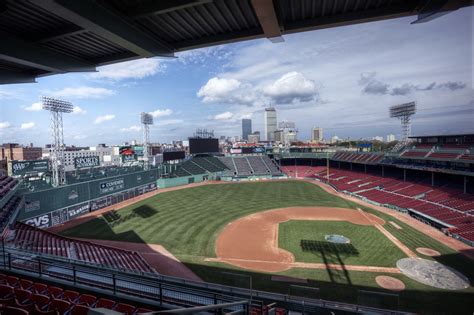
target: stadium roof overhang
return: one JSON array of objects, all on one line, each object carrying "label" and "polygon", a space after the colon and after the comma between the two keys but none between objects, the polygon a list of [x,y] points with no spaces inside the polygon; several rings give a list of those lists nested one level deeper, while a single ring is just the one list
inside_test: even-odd
[{"label": "stadium roof overhang", "polygon": [[299,32],[381,20],[413,15],[419,15],[414,23],[426,22],[440,15],[472,4],[470,0],[158,0],[0,0],[0,84],[35,82],[37,77],[59,73],[95,71],[97,66],[140,58],[157,56],[172,57],[177,52],[214,45],[258,38],[267,38],[275,42],[282,41],[282,35]]}]

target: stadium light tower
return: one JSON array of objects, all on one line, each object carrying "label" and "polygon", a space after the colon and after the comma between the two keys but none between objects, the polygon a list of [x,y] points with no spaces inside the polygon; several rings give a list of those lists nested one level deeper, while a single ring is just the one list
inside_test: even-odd
[{"label": "stadium light tower", "polygon": [[149,169],[149,156],[148,151],[149,141],[149,137],[150,131],[148,126],[153,125],[153,117],[152,115],[148,113],[142,112],[141,115],[141,121],[143,128],[143,151],[144,169],[147,170]]},{"label": "stadium light tower", "polygon": [[64,166],[64,143],[63,124],[62,113],[71,113],[73,110],[73,106],[70,102],[54,98],[42,96],[42,108],[49,111],[51,115],[51,131],[52,135],[51,154],[50,158],[52,167],[52,185],[55,187],[66,184],[66,176]]},{"label": "stadium light tower", "polygon": [[411,118],[416,112],[416,102],[411,102],[393,106],[390,109],[390,118],[397,118],[401,120],[402,128],[402,139],[396,147],[404,146],[404,145],[408,144],[411,133]]}]

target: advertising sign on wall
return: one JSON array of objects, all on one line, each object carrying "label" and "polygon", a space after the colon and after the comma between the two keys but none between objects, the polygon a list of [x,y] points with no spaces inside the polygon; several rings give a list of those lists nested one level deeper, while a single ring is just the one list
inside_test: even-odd
[{"label": "advertising sign on wall", "polygon": [[74,165],[76,169],[87,168],[95,167],[100,166],[100,161],[98,156],[92,156],[88,157],[76,157],[74,160]]},{"label": "advertising sign on wall", "polygon": [[100,185],[100,193],[103,194],[108,193],[119,190],[124,189],[124,178],[119,178],[111,181],[105,182],[101,182]]},{"label": "advertising sign on wall", "polygon": [[8,163],[8,172],[10,176],[13,176],[24,175],[28,173],[37,172],[37,173],[41,172],[45,172],[48,171],[49,167],[49,160],[44,159],[46,160],[23,161],[15,161],[15,160]]}]

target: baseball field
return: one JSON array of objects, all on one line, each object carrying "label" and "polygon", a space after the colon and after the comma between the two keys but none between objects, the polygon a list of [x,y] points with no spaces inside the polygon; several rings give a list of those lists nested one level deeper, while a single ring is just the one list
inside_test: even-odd
[{"label": "baseball field", "polygon": [[[60,233],[65,236],[87,239],[143,252],[143,256],[159,271],[185,277],[235,286],[249,287],[251,275],[253,289],[307,296],[351,303],[359,303],[383,307],[393,307],[409,311],[423,311],[427,313],[471,313],[474,308],[474,290],[472,286],[457,290],[448,290],[427,285],[414,280],[397,269],[397,261],[404,258],[420,258],[437,261],[463,274],[470,283],[474,283],[474,262],[462,254],[389,214],[336,195],[312,183],[301,181],[270,181],[204,185],[159,193],[149,198],[76,224],[72,221]],[[168,264],[159,260],[165,256],[183,264],[182,268],[159,269]]]}]

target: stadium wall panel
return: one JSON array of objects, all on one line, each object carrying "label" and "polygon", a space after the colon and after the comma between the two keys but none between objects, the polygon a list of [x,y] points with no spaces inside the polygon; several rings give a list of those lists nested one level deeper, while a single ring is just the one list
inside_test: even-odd
[{"label": "stadium wall panel", "polygon": [[157,180],[157,184],[158,188],[167,188],[185,185],[189,184],[194,183],[202,182],[206,180],[215,180],[216,178],[211,174],[207,174],[205,175],[196,175],[183,177],[167,178],[161,178]]},{"label": "stadium wall panel", "polygon": [[83,214],[92,211],[120,202],[152,190],[156,189],[156,182],[158,178],[157,170],[152,170],[148,171],[142,171],[94,180],[35,192],[25,193],[25,206],[20,213],[18,219],[29,224],[39,227],[46,227],[56,225]]}]

